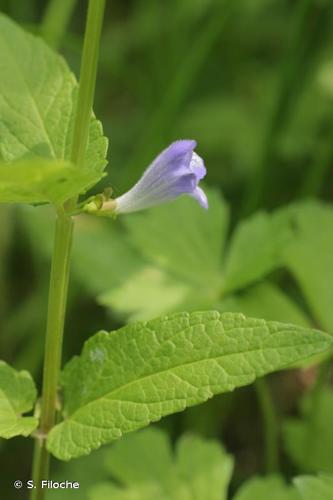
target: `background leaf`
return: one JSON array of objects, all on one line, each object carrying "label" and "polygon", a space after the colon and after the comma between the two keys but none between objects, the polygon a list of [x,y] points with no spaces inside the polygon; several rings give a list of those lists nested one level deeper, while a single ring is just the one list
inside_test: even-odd
[{"label": "background leaf", "polygon": [[262,317],[268,320],[287,322],[293,323],[302,326],[311,326],[310,321],[300,308],[284,293],[279,288],[268,281],[264,281],[259,284],[247,288],[243,291],[225,298],[218,307],[219,311],[224,312],[241,312],[247,316],[258,317]]},{"label": "background leaf", "polygon": [[291,235],[288,227],[283,220],[278,217],[269,215],[264,213],[258,213],[238,225],[233,235],[229,248],[225,266],[224,289],[227,291],[235,290],[243,287],[260,279],[275,268],[281,265],[282,261],[281,251],[286,245]]},{"label": "background leaf", "polygon": [[11,438],[18,435],[27,436],[32,433],[38,424],[38,419],[34,417],[23,417],[22,414],[30,411],[33,407],[37,394],[35,385],[29,373],[25,371],[18,372],[4,362],[0,360],[0,436],[4,438]]},{"label": "background leaf", "polygon": [[99,302],[129,316],[131,320],[146,319],[166,313],[208,308],[217,301],[222,287],[222,267],[221,263],[228,224],[228,208],[220,195],[212,190],[207,190],[210,208],[207,212],[186,197],[181,198],[170,204],[158,207],[146,213],[132,215],[124,220],[128,232],[127,239],[141,257],[142,264],[136,272],[130,275],[117,288],[111,285],[111,289],[99,297]]},{"label": "background leaf", "polygon": [[277,475],[270,476],[261,478],[257,477],[253,478],[248,481],[241,487],[233,498],[233,500],[300,500],[299,494],[292,485],[287,485],[283,478]]},{"label": "background leaf", "polygon": [[301,495],[302,500],[333,500],[333,477],[328,475],[319,475],[318,477],[310,476],[301,476],[294,479],[294,482],[297,488]]},{"label": "background leaf", "polygon": [[325,330],[333,331],[333,310],[332,306],[333,288],[333,208],[329,205],[313,201],[293,205],[281,212],[288,218],[294,235],[284,250],[284,260],[286,265],[290,270],[300,286],[310,308],[319,325]]},{"label": "background leaf", "polygon": [[[166,433],[156,428],[150,428],[143,431],[131,434],[116,442],[107,452],[106,464],[111,475],[121,486],[118,488],[112,483],[96,486],[93,490],[91,498],[105,499],[108,488],[113,488],[115,493],[121,498],[129,498],[136,493],[138,498],[144,500],[143,492],[151,498],[153,491],[157,499],[180,500],[225,500],[233,468],[233,460],[216,440],[206,441],[199,437],[185,434],[177,443],[175,451],[173,451],[168,437]],[[109,489],[110,495],[113,489]]]},{"label": "background leaf", "polygon": [[126,218],[125,223],[129,231],[131,241],[147,259],[171,274],[187,282],[204,288],[207,284],[219,286],[221,271],[221,261],[228,223],[228,210],[222,198],[217,192],[210,190],[208,195],[210,208],[207,212],[187,197],[183,197],[170,204],[159,206],[146,213],[133,215]]},{"label": "background leaf", "polygon": [[301,405],[301,418],[291,418],[287,419],[284,425],[284,437],[286,450],[293,461],[301,470],[319,472],[317,471],[333,473],[333,429],[331,423],[333,420],[333,390],[327,387],[323,387],[315,400],[311,397],[311,393],[302,400]]}]

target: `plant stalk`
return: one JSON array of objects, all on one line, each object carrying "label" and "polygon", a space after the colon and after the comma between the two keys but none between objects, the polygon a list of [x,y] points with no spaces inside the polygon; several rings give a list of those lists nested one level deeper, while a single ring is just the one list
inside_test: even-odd
[{"label": "plant stalk", "polygon": [[95,89],[100,42],[105,6],[105,0],[90,0],[89,3],[87,19],[84,42],[81,66],[81,70],[79,92],[76,113],[76,120],[74,128],[72,148],[71,161],[80,167],[82,166],[84,161],[88,139]]},{"label": "plant stalk", "polygon": [[[58,217],[56,223],[54,250],[51,269],[44,365],[40,427],[36,434],[36,438],[33,463],[33,480],[36,487],[31,490],[31,500],[44,500],[46,489],[41,489],[41,481],[49,479],[49,465],[50,459],[46,446],[46,438],[48,433],[55,424],[57,408],[57,392],[61,363],[64,324],[67,298],[73,229],[73,221],[62,206],[58,211]],[[79,167],[83,165],[87,147],[96,79],[100,38],[104,14],[105,0],[89,0],[89,4],[82,59],[78,100],[75,118],[71,157],[71,161]],[[76,207],[76,198],[69,200],[65,207]]]},{"label": "plant stalk", "polygon": [[46,436],[55,423],[57,403],[57,391],[61,360],[62,346],[69,277],[70,258],[73,230],[73,220],[63,213],[59,213],[56,223],[54,250],[51,269],[45,349],[40,426],[36,438],[33,466],[33,480],[36,488],[32,490],[32,500],[43,500],[45,489],[40,488],[42,480],[47,480],[49,476],[49,455],[46,449]]},{"label": "plant stalk", "polygon": [[266,472],[269,474],[277,471],[279,467],[278,438],[278,428],[275,409],[268,385],[264,378],[260,378],[255,381],[255,387],[260,408],[264,427],[264,438],[265,456]]}]

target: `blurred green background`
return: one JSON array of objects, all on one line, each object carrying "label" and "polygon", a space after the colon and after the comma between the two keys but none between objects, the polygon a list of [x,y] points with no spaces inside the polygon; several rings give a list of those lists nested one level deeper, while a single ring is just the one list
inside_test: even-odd
[{"label": "blurred green background", "polygon": [[[110,185],[117,196],[129,188],[159,151],[178,138],[195,138],[198,152],[205,160],[208,172],[205,182],[210,194],[211,211],[204,215],[187,200],[117,222],[81,217],[77,222],[64,351],[64,361],[80,351],[83,341],[100,329],[112,330],[134,319],[147,319],[159,314],[188,309],[217,308],[221,310],[239,310],[259,317],[314,325],[333,332],[330,308],[333,244],[333,144],[333,2],[329,0],[107,0],[94,110],[110,140],[108,174],[98,190]],[[18,368],[29,369],[40,383],[47,300],[48,280],[53,233],[51,212],[43,208],[0,206],[0,300],[1,358]],[[263,439],[261,413],[252,385],[161,421],[173,441],[186,430],[222,440],[237,462],[232,488],[255,473],[264,471]],[[301,248],[308,248],[307,255],[286,256],[289,266],[274,261],[276,246],[270,250],[272,263],[225,292],[215,273],[220,264],[223,244],[252,215],[263,209],[283,217],[289,203],[293,204],[290,224],[296,223]],[[33,33],[41,34],[62,53],[78,76],[86,9],[86,1],[60,0],[47,9],[47,0],[0,0],[0,9]],[[269,379],[279,421],[297,413],[299,399],[313,386],[315,367],[276,374]],[[7,482],[30,477],[32,442],[19,438],[8,443],[1,440],[1,475],[7,479],[3,498],[19,498]],[[251,268],[252,260],[247,261],[247,243],[255,238],[254,255],[264,253],[268,232],[278,239],[274,215],[261,216],[254,238],[250,228],[239,247],[239,259]],[[281,449],[282,469],[287,478],[302,468]],[[86,480],[85,489],[103,475],[100,468]],[[85,458],[75,471],[88,471],[93,463]],[[140,239],[144,233],[150,239],[144,245]],[[68,15],[68,27],[63,35],[62,28]],[[312,275],[301,275],[311,265]],[[54,466],[61,475],[61,465]]]}]

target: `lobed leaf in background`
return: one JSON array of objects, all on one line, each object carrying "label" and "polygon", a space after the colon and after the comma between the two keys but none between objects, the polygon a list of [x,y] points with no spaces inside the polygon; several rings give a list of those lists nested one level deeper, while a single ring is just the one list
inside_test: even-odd
[{"label": "lobed leaf in background", "polygon": [[[0,132],[1,136],[0,153],[0,160],[5,163],[0,164],[0,179],[1,185],[0,202],[25,202],[32,203],[49,201],[58,203],[76,194],[83,192],[96,183],[103,175],[108,140],[103,136],[101,123],[93,117],[91,121],[88,146],[83,169],[79,176],[75,171],[75,166],[69,165],[73,124],[78,85],[74,76],[63,59],[55,53],[40,39],[26,32],[4,15],[0,15],[0,53],[1,57],[0,106]],[[54,182],[54,187],[50,186],[50,181]]]},{"label": "lobed leaf in background", "polygon": [[311,476],[301,476],[294,479],[294,482],[301,496],[301,500],[333,500],[333,475],[328,475],[322,474],[317,477]]},{"label": "lobed leaf in background", "polygon": [[293,275],[302,291],[316,321],[322,328],[328,331],[333,331],[333,312],[332,307],[333,285],[333,209],[331,205],[314,201],[310,201],[293,205],[280,212],[288,219],[294,235],[287,246],[283,248],[283,257],[285,264]]},{"label": "lobed leaf in background", "polygon": [[[131,320],[145,319],[158,314],[194,309],[215,308],[225,311],[232,305],[232,311],[242,312],[242,307],[247,304],[246,314],[272,319],[295,322],[302,325],[309,324],[309,320],[299,307],[277,288],[267,284],[267,295],[264,287],[250,286],[254,285],[273,270],[283,265],[283,251],[292,237],[289,220],[278,215],[258,214],[240,224],[233,235],[230,243],[225,252],[228,217],[228,210],[222,198],[213,191],[208,191],[210,206],[209,214],[204,213],[189,200],[182,199],[166,207],[160,207],[149,213],[132,216],[126,224],[128,231],[128,239],[149,263],[118,286],[101,295],[99,300],[102,304],[109,305],[115,310],[129,315]],[[140,290],[148,290],[151,300],[143,305]],[[173,238],[168,238],[166,234],[171,234]]]},{"label": "lobed leaf in background", "polygon": [[[72,264],[73,278],[90,294],[95,298],[111,286],[118,287],[147,264],[130,243],[127,236],[117,222],[107,219],[88,216],[77,217],[74,235]],[[19,220],[29,239],[30,244],[34,253],[40,256],[45,260],[49,260],[52,252],[52,224],[55,219],[54,212],[48,207],[34,207],[24,206],[19,209]]]},{"label": "lobed leaf in background", "polygon": [[[228,217],[228,211],[225,203],[215,191],[209,191],[210,210],[206,212],[185,197],[165,206],[161,206],[144,214],[137,214],[126,218],[125,224],[130,242],[146,262],[137,273],[131,275],[121,286],[114,288],[100,296],[99,301],[105,305],[109,305],[121,313],[129,314],[131,320],[146,319],[162,314],[182,310],[195,310],[206,305],[210,307],[217,301],[222,285],[222,273],[221,262],[226,236]],[[147,290],[151,300],[141,300]]]},{"label": "lobed leaf in background", "polygon": [[[276,474],[263,477],[257,476],[245,482],[231,497],[228,493],[233,469],[233,457],[227,453],[218,440],[207,440],[195,435],[183,434],[174,445],[170,441],[170,437],[162,430],[156,427],[151,427],[142,431],[125,436],[120,440],[98,452],[96,457],[84,457],[67,464],[63,472],[57,479],[66,479],[65,470],[70,471],[72,477],[82,477],[80,484],[80,493],[74,491],[61,493],[64,500],[77,496],[85,500],[107,500],[111,498],[117,500],[225,500],[229,498],[236,500],[298,500],[331,500],[333,493],[333,476],[325,475],[296,477],[292,483],[287,483],[281,475]],[[96,473],[95,481],[90,477],[92,469]],[[50,500],[56,497],[56,492],[50,491]]]},{"label": "lobed leaf in background", "polygon": [[[242,312],[250,316],[295,323],[304,326],[311,324],[310,310],[314,321],[323,329],[332,331],[330,299],[333,295],[332,259],[333,249],[333,208],[329,204],[313,201],[296,203],[272,213],[258,213],[237,225],[227,244],[228,207],[222,198],[214,191],[208,190],[210,205],[209,213],[203,212],[192,200],[184,198],[165,206],[157,207],[148,213],[132,215],[126,219],[124,232],[120,222],[102,221],[84,217],[79,217],[74,244],[73,272],[77,279],[101,304],[111,307],[114,312],[131,320],[146,319],[166,313],[211,308],[215,308],[221,311]],[[50,219],[45,209],[24,209],[22,219],[37,252],[43,251],[44,255],[50,255]],[[277,269],[289,270],[295,278],[301,293],[297,302],[291,298],[288,288],[279,286],[270,280],[271,272]],[[307,310],[297,305],[303,301],[302,294],[307,303]],[[150,300],[142,300],[146,293]]]},{"label": "lobed leaf in background", "polygon": [[255,378],[285,367],[302,359],[331,348],[333,342],[330,336],[321,332],[290,325],[247,318],[238,314],[220,314],[216,312],[185,313],[146,322],[129,325],[111,333],[100,332],[87,341],[80,357],[73,358],[64,369],[62,380],[64,395],[64,421],[55,426],[48,435],[48,450],[58,458],[64,460],[86,454],[104,443],[120,438],[124,434],[138,429],[158,420],[163,416],[183,410],[187,407],[202,403],[216,394],[229,391],[252,382]]},{"label": "lobed leaf in background", "polygon": [[286,419],[284,423],[283,432],[285,448],[292,461],[302,471],[317,472],[317,471],[333,473],[333,430],[331,425],[333,418],[333,390],[328,387],[322,387],[317,398],[313,398],[311,393],[305,396],[301,402],[301,416]]},{"label": "lobed leaf in background", "polygon": [[284,322],[290,322],[305,327],[310,325],[309,319],[299,306],[284,293],[281,288],[266,280],[261,283],[254,285],[250,288],[225,298],[219,305],[220,312],[242,312],[247,316],[261,317],[262,316],[266,319],[271,319],[275,318]]},{"label": "lobed leaf in background", "polygon": [[28,436],[35,430],[38,424],[38,419],[31,416],[23,416],[21,415],[32,410],[37,397],[37,393],[35,385],[30,375],[27,371],[18,372],[4,362],[0,360],[0,437],[8,439],[18,435]]},{"label": "lobed leaf in background", "polygon": [[206,441],[199,437],[184,434],[178,441],[175,450],[172,450],[170,440],[164,432],[156,428],[150,428],[138,433],[128,435],[106,451],[106,466],[110,474],[121,487],[117,486],[113,483],[96,484],[91,490],[89,496],[90,500],[103,500],[107,498],[118,498],[124,500],[128,498],[135,498],[142,500],[152,499],[179,500],[226,500],[228,487],[233,468],[233,460],[217,441]]},{"label": "lobed leaf in background", "polygon": [[264,477],[254,477],[243,484],[232,499],[235,500],[267,500],[268,498],[271,500],[300,500],[300,496],[296,490],[292,485],[288,485],[282,477],[278,475],[271,475]]}]

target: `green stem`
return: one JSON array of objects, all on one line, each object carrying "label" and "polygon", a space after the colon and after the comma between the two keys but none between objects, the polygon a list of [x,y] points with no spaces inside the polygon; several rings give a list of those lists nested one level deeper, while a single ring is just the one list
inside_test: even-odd
[{"label": "green stem", "polygon": [[41,34],[46,42],[55,49],[59,48],[60,45],[68,26],[71,17],[76,4],[76,0],[50,0],[46,8],[41,27]]},{"label": "green stem", "polygon": [[274,405],[267,382],[264,378],[256,379],[255,387],[264,425],[264,436],[265,456],[266,472],[271,473],[277,471],[279,467],[278,448],[278,427]]},{"label": "green stem", "polygon": [[56,220],[56,227],[53,258],[51,270],[45,350],[40,426],[36,441],[33,468],[33,480],[37,488],[32,491],[32,500],[43,500],[45,491],[40,488],[41,480],[47,480],[49,476],[49,457],[46,447],[46,436],[55,423],[57,400],[57,390],[61,361],[62,345],[68,286],[71,248],[73,229],[73,220],[61,212]]},{"label": "green stem", "polygon": [[81,73],[76,115],[76,120],[74,128],[72,150],[71,161],[78,166],[82,166],[84,161],[88,139],[91,116],[94,97],[101,32],[103,21],[105,4],[105,0],[90,0],[89,5],[83,50],[81,68]]},{"label": "green stem", "polygon": [[[57,391],[61,361],[62,346],[65,312],[66,308],[73,226],[73,221],[66,213],[62,207],[58,212],[54,249],[51,272],[48,309],[42,396],[40,427],[37,433],[35,445],[33,465],[33,478],[36,488],[32,489],[31,500],[44,500],[46,488],[41,489],[41,480],[47,480],[49,476],[49,455],[46,449],[46,436],[55,423],[57,404]],[[105,5],[105,0],[89,0],[89,4],[82,59],[78,101],[75,118],[71,160],[79,167],[83,165],[87,146],[91,118],[97,68],[99,45]],[[75,207],[77,199],[73,199],[69,201],[70,207]]]},{"label": "green stem", "polygon": [[311,453],[313,446],[314,440],[318,434],[318,422],[317,418],[320,411],[321,401],[324,387],[327,384],[328,376],[330,372],[332,364],[332,358],[330,357],[321,363],[318,367],[318,371],[316,380],[310,395],[311,401],[308,419],[309,425],[309,431],[307,437],[304,442],[304,454]]}]

